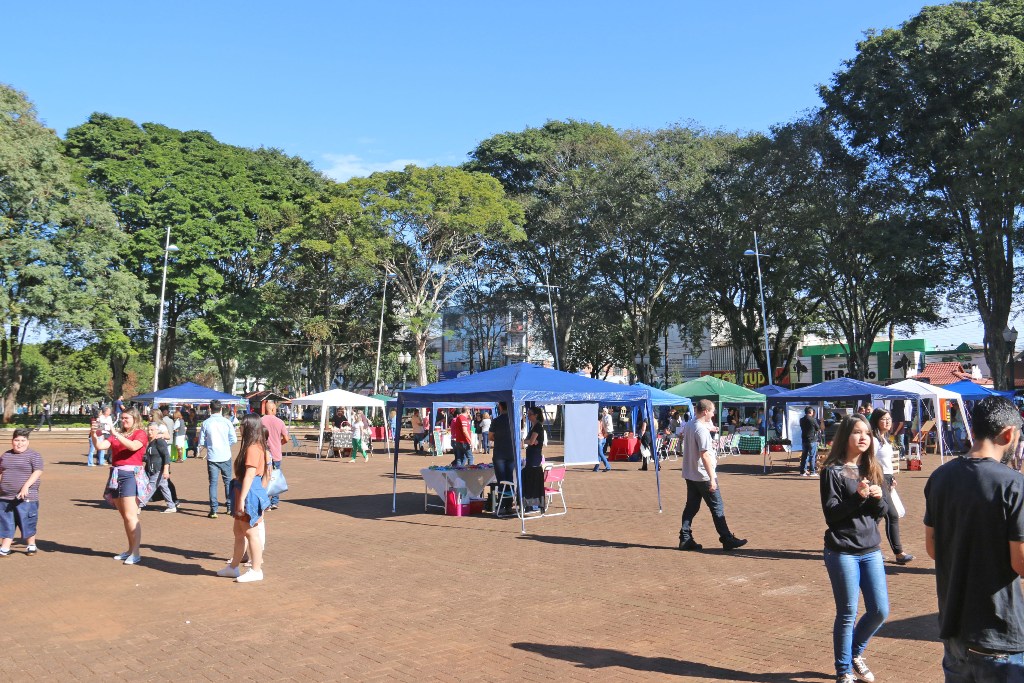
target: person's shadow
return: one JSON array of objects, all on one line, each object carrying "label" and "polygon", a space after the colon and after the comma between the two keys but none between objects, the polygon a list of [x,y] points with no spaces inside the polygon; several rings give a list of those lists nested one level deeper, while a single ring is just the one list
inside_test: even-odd
[{"label": "person's shadow", "polygon": [[822,683],[835,680],[833,676],[814,671],[784,672],[760,672],[752,673],[701,663],[662,657],[649,657],[631,654],[620,650],[566,645],[554,645],[524,642],[511,643],[513,648],[538,654],[551,658],[576,663],[577,667],[589,669],[616,667],[707,680],[766,683]]},{"label": "person's shadow", "polygon": [[[168,560],[143,553],[143,560],[139,567],[147,567],[170,574],[189,576],[208,575],[211,571],[197,564],[190,564]],[[113,558],[114,553],[109,551],[101,551],[91,548],[69,545],[50,540],[39,540],[38,545],[40,552],[66,553],[78,555],[109,558]],[[167,548],[143,544],[142,549],[163,550],[168,550]],[[212,557],[210,553],[197,553],[197,555],[204,555]]]}]

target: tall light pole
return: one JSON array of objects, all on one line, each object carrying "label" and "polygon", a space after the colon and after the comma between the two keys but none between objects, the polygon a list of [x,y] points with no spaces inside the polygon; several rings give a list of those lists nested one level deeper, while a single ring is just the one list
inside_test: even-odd
[{"label": "tall light pole", "polygon": [[556,370],[560,370],[560,365],[558,351],[558,345],[551,293],[551,289],[559,289],[560,287],[550,285],[548,279],[548,271],[545,271],[545,284],[540,286],[546,287],[549,306],[549,312],[551,320],[552,336],[552,346]]},{"label": "tall light pole", "polygon": [[762,274],[760,264],[760,256],[756,230],[754,233],[754,250],[745,250],[744,256],[754,256],[756,260],[762,312],[762,320],[764,329],[766,361],[767,367],[767,381],[769,386],[774,384],[773,378],[774,370],[771,360],[767,325],[768,325],[766,314]]},{"label": "tall light pole", "polygon": [[398,358],[398,362],[402,368],[403,376],[402,388],[404,392],[406,389],[406,380],[407,376],[406,371],[408,366],[411,361],[411,355],[404,351],[399,353]]},{"label": "tall light pole", "polygon": [[374,380],[374,394],[378,394],[380,366],[381,358],[382,344],[383,326],[386,304],[386,293],[388,281],[397,276],[392,273],[386,273],[384,280],[380,321],[377,352],[376,365]]},{"label": "tall light pole", "polygon": [[[169,252],[178,250],[178,246],[170,244],[170,224],[168,224],[166,231],[162,279],[155,351],[155,362],[153,384],[152,392],[158,391],[158,383],[161,366],[160,357],[164,312],[166,284]],[[225,391],[231,391],[231,388],[225,388]]]}]

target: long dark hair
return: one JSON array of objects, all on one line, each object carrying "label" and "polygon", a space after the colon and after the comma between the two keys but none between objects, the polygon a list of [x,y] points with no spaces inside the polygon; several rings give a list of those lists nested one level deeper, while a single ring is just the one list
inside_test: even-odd
[{"label": "long dark hair", "polygon": [[889,411],[882,408],[876,408],[870,416],[869,421],[872,433],[876,439],[884,443],[886,439],[880,427],[881,420],[886,416],[890,415]]},{"label": "long dark hair", "polygon": [[233,469],[235,478],[240,481],[244,478],[246,466],[246,454],[250,446],[258,445],[263,452],[265,459],[267,450],[267,433],[259,416],[252,413],[246,413],[241,420],[241,441],[239,451],[234,460]]},{"label": "long dark hair", "polygon": [[[871,423],[860,414],[854,414],[845,417],[840,423],[833,439],[831,450],[822,465],[822,469],[835,465],[846,465],[850,437],[855,426],[859,423],[865,424],[871,432]],[[881,484],[883,477],[880,465],[875,457],[874,441],[872,439],[868,447],[859,457],[857,461],[860,478],[867,478],[871,484]]]}]

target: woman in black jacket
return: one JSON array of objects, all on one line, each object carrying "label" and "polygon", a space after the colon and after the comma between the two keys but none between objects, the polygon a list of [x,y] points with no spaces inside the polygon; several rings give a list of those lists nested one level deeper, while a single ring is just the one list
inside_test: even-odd
[{"label": "woman in black jacket", "polygon": [[[862,656],[867,644],[888,617],[889,605],[878,523],[887,510],[882,487],[884,482],[882,472],[874,453],[874,441],[869,423],[861,414],[844,417],[838,428],[830,453],[823,463],[820,484],[821,501],[827,527],[824,539],[824,558],[837,608],[833,634],[835,664],[838,683],[852,683],[856,679],[873,682],[874,678]],[[855,625],[859,597],[863,593],[865,613]]]},{"label": "woman in black jacket", "polygon": [[655,456],[650,426],[646,417],[641,417],[637,434],[639,442],[641,455],[642,465],[639,469],[644,471],[648,470],[648,465],[651,458]]},{"label": "woman in black jacket", "polygon": [[144,458],[144,464],[146,472],[150,479],[150,495],[139,505],[144,508],[159,487],[167,506],[164,512],[169,513],[177,512],[176,504],[169,486],[170,474],[169,470],[170,458],[166,426],[161,422],[151,422],[147,427],[148,442]]}]

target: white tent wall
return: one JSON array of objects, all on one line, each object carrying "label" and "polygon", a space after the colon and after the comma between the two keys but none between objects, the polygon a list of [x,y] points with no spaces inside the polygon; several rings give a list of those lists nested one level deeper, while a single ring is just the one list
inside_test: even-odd
[{"label": "white tent wall", "polygon": [[564,406],[564,465],[595,465],[598,461],[596,456],[597,440],[598,405],[594,403],[587,404],[568,404]]},{"label": "white tent wall", "polygon": [[[923,400],[930,401],[932,413],[935,420],[936,436],[940,463],[944,462],[945,452],[943,433],[943,418],[939,403],[940,400],[954,401],[965,424],[967,424],[967,415],[962,395],[936,386],[910,379],[891,384],[891,388],[910,392],[919,395],[919,402]],[[973,436],[968,428],[967,433],[968,441],[973,444]],[[921,425],[921,413],[918,409],[918,430]]]},{"label": "white tent wall", "polygon": [[349,408],[364,408],[370,410],[377,407],[384,408],[386,403],[378,399],[338,389],[334,389],[327,391],[321,392],[292,400],[292,406],[320,406],[320,425],[317,455],[322,452],[327,415],[329,410],[340,407]]}]

